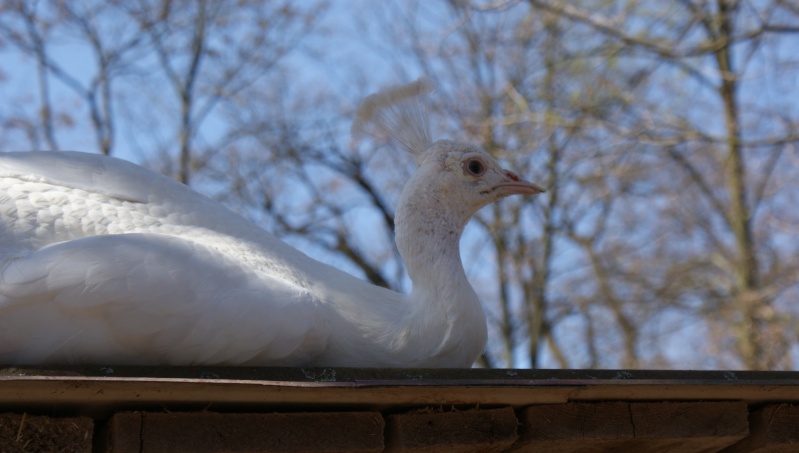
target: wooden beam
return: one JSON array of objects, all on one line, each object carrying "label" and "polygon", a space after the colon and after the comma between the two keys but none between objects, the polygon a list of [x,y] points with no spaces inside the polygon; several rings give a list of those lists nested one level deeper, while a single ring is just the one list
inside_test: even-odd
[{"label": "wooden beam", "polygon": [[137,410],[200,410],[210,405],[212,410],[241,411],[288,406],[294,409],[343,408],[350,410],[413,408],[426,405],[511,406],[517,409],[530,405],[601,401],[742,401],[755,406],[779,403],[799,404],[799,372],[758,372],[606,370],[357,369],[339,368],[150,367],[0,367],[0,407],[7,411],[36,412],[51,415],[87,415],[105,419],[115,412]]}]

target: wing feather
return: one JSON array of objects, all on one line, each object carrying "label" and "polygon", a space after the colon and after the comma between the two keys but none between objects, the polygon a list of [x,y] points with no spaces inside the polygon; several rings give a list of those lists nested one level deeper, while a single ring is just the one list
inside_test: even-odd
[{"label": "wing feather", "polygon": [[0,253],[0,321],[5,326],[0,333],[0,361],[11,363],[120,363],[185,365],[196,364],[302,364],[311,361],[326,345],[330,330],[318,302],[308,290],[266,275],[259,275],[215,250],[187,239],[156,234],[124,234],[91,237],[53,244],[33,252]]},{"label": "wing feather", "polygon": [[169,194],[173,197],[182,194],[194,197],[193,192],[182,184],[127,161],[111,157],[79,152],[60,151],[62,152],[8,152],[0,153],[0,177],[17,177],[31,182],[53,184],[71,188],[85,190],[121,200],[145,203],[155,194]]}]

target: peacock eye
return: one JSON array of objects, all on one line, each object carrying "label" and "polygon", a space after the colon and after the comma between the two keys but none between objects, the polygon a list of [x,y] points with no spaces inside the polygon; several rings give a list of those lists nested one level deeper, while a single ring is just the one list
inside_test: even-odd
[{"label": "peacock eye", "polygon": [[481,176],[485,171],[485,166],[480,160],[473,159],[466,162],[466,168],[469,173],[475,176]]}]

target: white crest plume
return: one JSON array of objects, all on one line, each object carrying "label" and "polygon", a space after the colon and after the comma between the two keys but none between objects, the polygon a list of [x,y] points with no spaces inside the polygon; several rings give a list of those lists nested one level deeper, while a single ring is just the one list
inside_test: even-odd
[{"label": "white crest plume", "polygon": [[433,90],[433,83],[428,79],[422,78],[412,83],[396,87],[392,87],[366,97],[359,108],[352,126],[352,133],[354,137],[366,134],[385,139],[390,138],[395,140],[405,149],[417,157],[432,143],[426,106],[423,101],[424,95]]}]

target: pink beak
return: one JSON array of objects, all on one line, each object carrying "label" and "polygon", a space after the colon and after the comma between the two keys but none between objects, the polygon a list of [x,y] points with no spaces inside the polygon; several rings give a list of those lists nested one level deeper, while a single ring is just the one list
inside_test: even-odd
[{"label": "pink beak", "polygon": [[518,175],[513,172],[508,170],[504,170],[506,180],[495,185],[495,188],[501,188],[506,195],[512,195],[517,194],[521,195],[525,194],[529,195],[533,195],[545,192],[545,189],[535,184],[520,179]]}]

